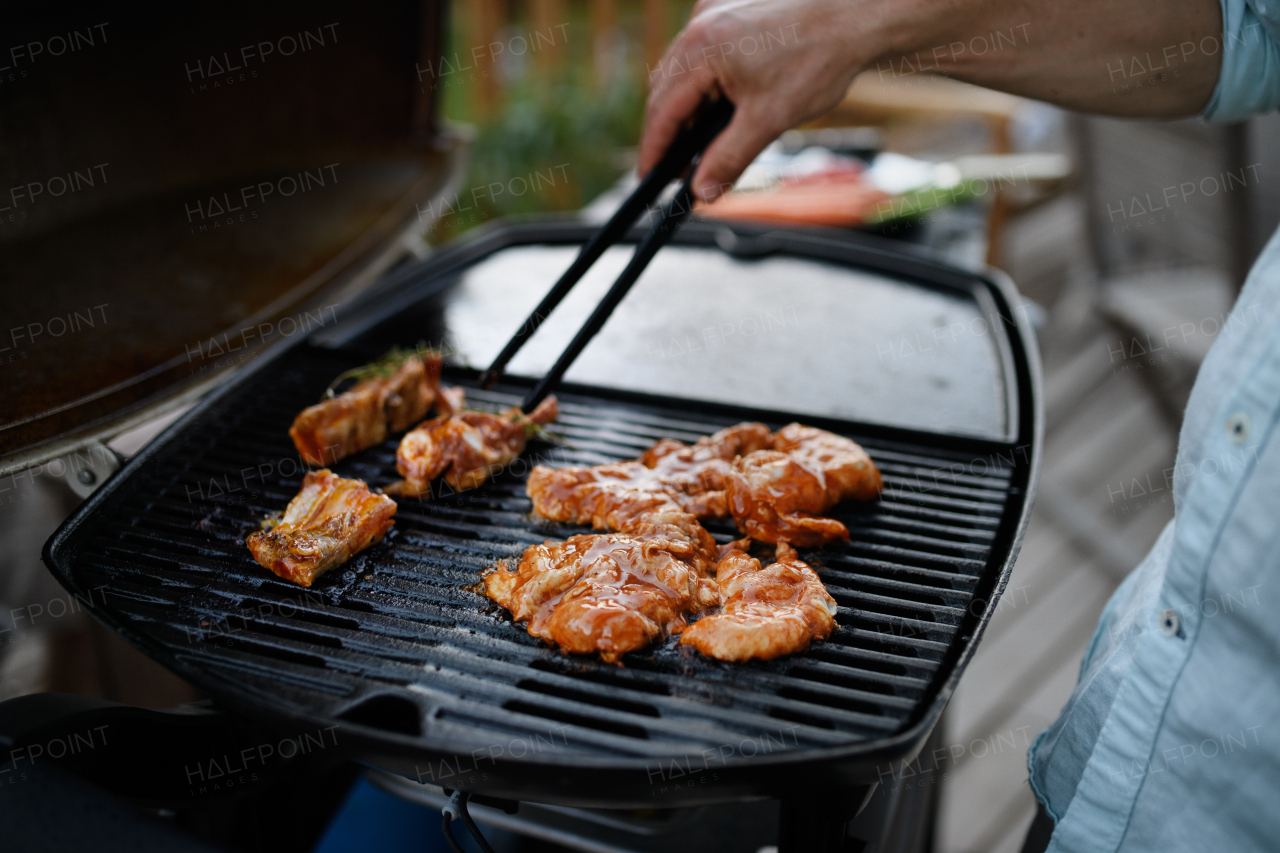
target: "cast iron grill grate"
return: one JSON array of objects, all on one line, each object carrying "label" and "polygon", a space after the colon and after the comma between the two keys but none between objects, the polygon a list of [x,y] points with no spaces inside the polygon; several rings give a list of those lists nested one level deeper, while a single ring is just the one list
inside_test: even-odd
[{"label": "cast iron grill grate", "polygon": [[[771,662],[725,665],[670,642],[628,656],[622,668],[547,648],[474,589],[481,571],[545,539],[588,530],[531,519],[523,485],[530,465],[522,460],[477,490],[400,503],[393,534],[304,591],[254,564],[242,541],[269,512],[281,511],[300,486],[303,471],[286,432],[290,422],[353,357],[301,346],[250,378],[163,442],[54,556],[76,589],[102,596],[99,611],[143,641],[149,653],[215,694],[228,691],[288,713],[355,720],[452,750],[510,735],[534,739],[555,731],[559,750],[581,755],[632,757],[686,754],[784,729],[786,749],[827,748],[877,740],[899,732],[923,712],[961,644],[966,614],[982,612],[975,590],[989,587],[1007,557],[1007,545],[992,553],[1002,524],[1021,513],[1027,462],[1004,445],[907,434],[845,432],[867,448],[884,474],[887,490],[876,503],[841,505],[833,514],[849,526],[854,540],[845,547],[805,553],[840,606],[837,633],[805,654]],[[591,464],[635,456],[659,438],[693,439],[759,413],[602,391],[561,394],[563,446],[533,440],[524,458],[554,465]],[[332,466],[381,487],[395,480],[395,439]],[[494,393],[468,389],[473,406],[507,406],[520,397],[499,387]],[[736,536],[730,523],[708,525],[721,542]]]}]

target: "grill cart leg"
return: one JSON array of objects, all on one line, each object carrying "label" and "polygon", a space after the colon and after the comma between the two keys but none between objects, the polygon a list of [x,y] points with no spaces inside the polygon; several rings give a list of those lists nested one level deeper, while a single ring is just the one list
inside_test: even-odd
[{"label": "grill cart leg", "polygon": [[830,793],[825,796],[806,796],[782,800],[779,820],[778,853],[843,853],[848,823],[867,803],[876,786],[870,785]]}]

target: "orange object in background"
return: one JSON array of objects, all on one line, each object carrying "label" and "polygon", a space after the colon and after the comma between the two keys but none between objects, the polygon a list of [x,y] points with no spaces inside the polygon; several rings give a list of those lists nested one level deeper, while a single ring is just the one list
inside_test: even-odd
[{"label": "orange object in background", "polygon": [[797,225],[812,225],[834,227],[855,227],[865,223],[878,206],[890,199],[891,195],[871,185],[860,172],[841,171],[785,180],[768,189],[730,192],[710,204],[698,203],[694,212],[706,217]]}]

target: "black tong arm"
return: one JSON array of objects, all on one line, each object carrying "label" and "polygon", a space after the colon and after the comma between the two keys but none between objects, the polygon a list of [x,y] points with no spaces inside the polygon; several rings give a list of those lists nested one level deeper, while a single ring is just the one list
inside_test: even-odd
[{"label": "black tong arm", "polygon": [[583,247],[573,262],[516,332],[480,379],[482,387],[490,387],[502,374],[507,364],[606,249],[618,242],[671,181],[685,174],[681,187],[635,252],[630,263],[554,366],[524,402],[523,411],[531,411],[559,381],[572,362],[605,322],[656,252],[666,243],[690,213],[694,201],[691,184],[699,155],[731,120],[735,107],[726,97],[704,101],[694,121],[680,131],[666,153],[613,215]]}]

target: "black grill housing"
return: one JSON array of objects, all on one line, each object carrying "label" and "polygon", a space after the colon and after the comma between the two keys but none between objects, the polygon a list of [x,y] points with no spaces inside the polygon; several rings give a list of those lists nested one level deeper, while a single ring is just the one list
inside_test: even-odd
[{"label": "black grill housing", "polygon": [[[338,373],[366,359],[356,346],[331,350],[303,343],[258,366],[186,416],[90,499],[46,545],[45,561],[65,586],[93,604],[95,614],[156,660],[236,711],[322,727],[338,724],[341,745],[363,760],[421,780],[516,799],[608,807],[666,807],[859,786],[879,780],[891,762],[911,756],[935,724],[1008,577],[1026,521],[1039,446],[1036,370],[1028,334],[1010,309],[1011,291],[1000,282],[947,270],[987,287],[1002,319],[1018,377],[1018,435],[1005,442],[943,436],[805,416],[802,421],[849,436],[865,446],[885,476],[886,491],[877,502],[842,504],[831,514],[848,524],[854,540],[848,546],[803,552],[840,605],[837,633],[805,654],[770,662],[722,664],[668,640],[613,666],[588,657],[562,655],[533,637],[475,589],[481,571],[535,543],[589,530],[533,518],[523,487],[530,463],[522,460],[477,490],[401,502],[393,533],[305,591],[257,567],[242,541],[267,513],[282,509],[300,487],[303,470],[286,432],[291,421]],[[524,457],[554,465],[591,464],[632,457],[663,436],[689,441],[741,420],[761,420],[774,429],[796,418],[783,413],[568,385],[559,393],[566,446],[532,441]],[[394,480],[396,438],[333,465],[334,471],[383,487]],[[450,368],[445,380],[466,385],[473,405],[502,407],[517,403],[528,385],[516,381],[480,392],[472,372]],[[875,251],[832,243],[825,249],[863,267],[884,268]],[[896,275],[905,264],[937,280],[941,267],[895,256]],[[491,237],[463,249],[474,259],[494,250]],[[707,525],[721,542],[737,537],[730,523]],[[547,233],[528,229],[504,240],[547,241]],[[705,230],[692,228],[678,242],[705,241]],[[787,236],[770,236],[785,252]]]}]

